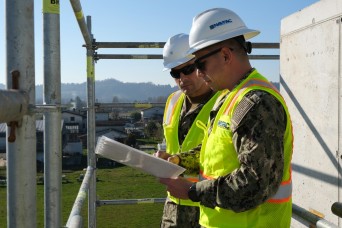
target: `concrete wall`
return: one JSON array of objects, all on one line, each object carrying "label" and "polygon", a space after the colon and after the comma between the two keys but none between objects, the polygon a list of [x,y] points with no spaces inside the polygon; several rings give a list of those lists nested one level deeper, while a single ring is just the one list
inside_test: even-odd
[{"label": "concrete wall", "polygon": [[[339,174],[341,174],[341,116],[341,102],[342,38],[341,28],[342,0],[322,0],[306,8],[285,18],[281,22],[280,63],[280,90],[284,97],[291,113],[295,139],[294,146],[292,173],[293,181],[293,203],[298,205],[308,210],[315,210],[323,214],[325,218],[336,225],[340,222],[337,216],[333,215],[330,208],[333,203],[340,200],[341,191]],[[302,227],[304,226],[293,219],[292,227]]]}]

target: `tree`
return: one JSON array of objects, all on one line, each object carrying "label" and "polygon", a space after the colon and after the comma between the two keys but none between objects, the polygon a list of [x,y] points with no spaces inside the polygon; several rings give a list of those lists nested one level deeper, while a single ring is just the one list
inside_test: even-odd
[{"label": "tree", "polygon": [[139,112],[134,112],[130,114],[130,116],[133,120],[135,122],[139,121],[140,119],[141,121],[141,113]]},{"label": "tree", "polygon": [[76,110],[77,109],[82,109],[82,108],[87,106],[85,101],[82,101],[80,97],[78,96],[76,96],[75,101]]},{"label": "tree", "polygon": [[119,118],[119,115],[120,113],[118,109],[114,109],[113,107],[111,114],[110,112],[111,119],[114,119],[115,120]]},{"label": "tree", "polygon": [[165,103],[167,99],[167,97],[163,96],[159,96],[156,98],[156,102],[161,103]]},{"label": "tree", "polygon": [[135,147],[136,145],[136,137],[133,133],[129,133],[127,138],[125,140],[125,144],[131,146],[131,147]]},{"label": "tree", "polygon": [[147,123],[146,132],[149,137],[156,137],[156,135],[158,131],[158,127],[156,123],[151,121],[152,122],[149,122]]},{"label": "tree", "polygon": [[112,103],[119,103],[119,98],[117,96],[113,96]]}]

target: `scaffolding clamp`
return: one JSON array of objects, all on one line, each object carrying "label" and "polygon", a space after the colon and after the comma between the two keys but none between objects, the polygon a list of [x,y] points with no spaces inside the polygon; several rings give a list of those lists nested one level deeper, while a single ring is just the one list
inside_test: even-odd
[{"label": "scaffolding clamp", "polygon": [[[8,142],[13,143],[11,142],[15,142],[16,138],[16,136],[15,131],[18,126],[18,121],[12,121],[7,124],[10,128],[10,132],[8,138]],[[19,89],[19,82],[20,72],[18,70],[14,70],[11,72],[12,78],[12,89],[17,90]]]}]

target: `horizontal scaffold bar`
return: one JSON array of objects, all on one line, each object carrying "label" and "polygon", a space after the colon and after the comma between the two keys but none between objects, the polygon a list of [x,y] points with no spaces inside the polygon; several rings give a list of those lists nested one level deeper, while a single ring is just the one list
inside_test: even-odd
[{"label": "horizontal scaffold bar", "polygon": [[[143,54],[95,54],[94,58],[95,60],[104,59],[141,59],[139,60],[146,59],[163,59],[163,57],[162,55],[154,54],[147,54],[149,55]],[[249,55],[249,59],[256,60],[279,60],[279,55]]]},{"label": "horizontal scaffold bar", "polygon": [[342,203],[340,202],[335,202],[331,207],[331,209],[333,213],[341,218],[342,218]]},{"label": "horizontal scaffold bar", "polygon": [[137,204],[147,204],[160,203],[164,203],[166,199],[164,198],[145,198],[143,199],[130,199],[112,200],[101,200],[97,201],[97,205],[99,206],[106,205],[120,205]]},{"label": "horizontal scaffold bar", "polygon": [[[163,48],[165,44],[165,42],[95,42],[94,45],[97,48]],[[252,47],[254,48],[263,49],[279,49],[280,46],[279,43],[252,43]]]},{"label": "horizontal scaffold bar", "polygon": [[338,226],[314,214],[295,204],[292,204],[292,208],[293,212],[292,217],[297,220],[301,222],[302,221],[308,222],[311,225],[313,225],[318,228],[338,228]]},{"label": "horizontal scaffold bar", "polygon": [[152,102],[150,103],[95,103],[95,108],[98,109],[116,108],[143,108],[160,107],[165,107],[165,102],[163,103],[158,103]]},{"label": "horizontal scaffold bar", "polygon": [[165,42],[95,42],[95,46],[98,48],[163,48],[165,44]]}]

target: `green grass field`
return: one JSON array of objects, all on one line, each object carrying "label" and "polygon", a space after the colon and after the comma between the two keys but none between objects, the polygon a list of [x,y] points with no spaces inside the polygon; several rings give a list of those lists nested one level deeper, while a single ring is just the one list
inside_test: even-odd
[{"label": "green grass field", "polygon": [[[112,169],[98,169],[96,175],[98,179],[97,186],[97,196],[99,200],[131,199],[152,198],[163,198],[166,196],[165,187],[158,182],[155,177],[149,175],[128,167],[121,167]],[[102,228],[110,228],[159,227],[160,221],[162,215],[163,203],[157,203],[155,204],[117,205],[110,205],[102,206],[97,208],[97,227]],[[85,171],[75,171],[73,172],[65,172],[66,178],[71,182],[62,184],[62,225],[65,225],[78,192],[81,184],[77,179],[81,173],[85,173]],[[38,183],[37,188],[37,227],[44,227],[44,185]],[[6,187],[0,187],[0,228],[5,228],[7,223],[6,221],[7,217],[6,200]],[[84,227],[87,227],[87,201],[83,206],[83,211]],[[44,175],[39,173],[38,176]]]}]

